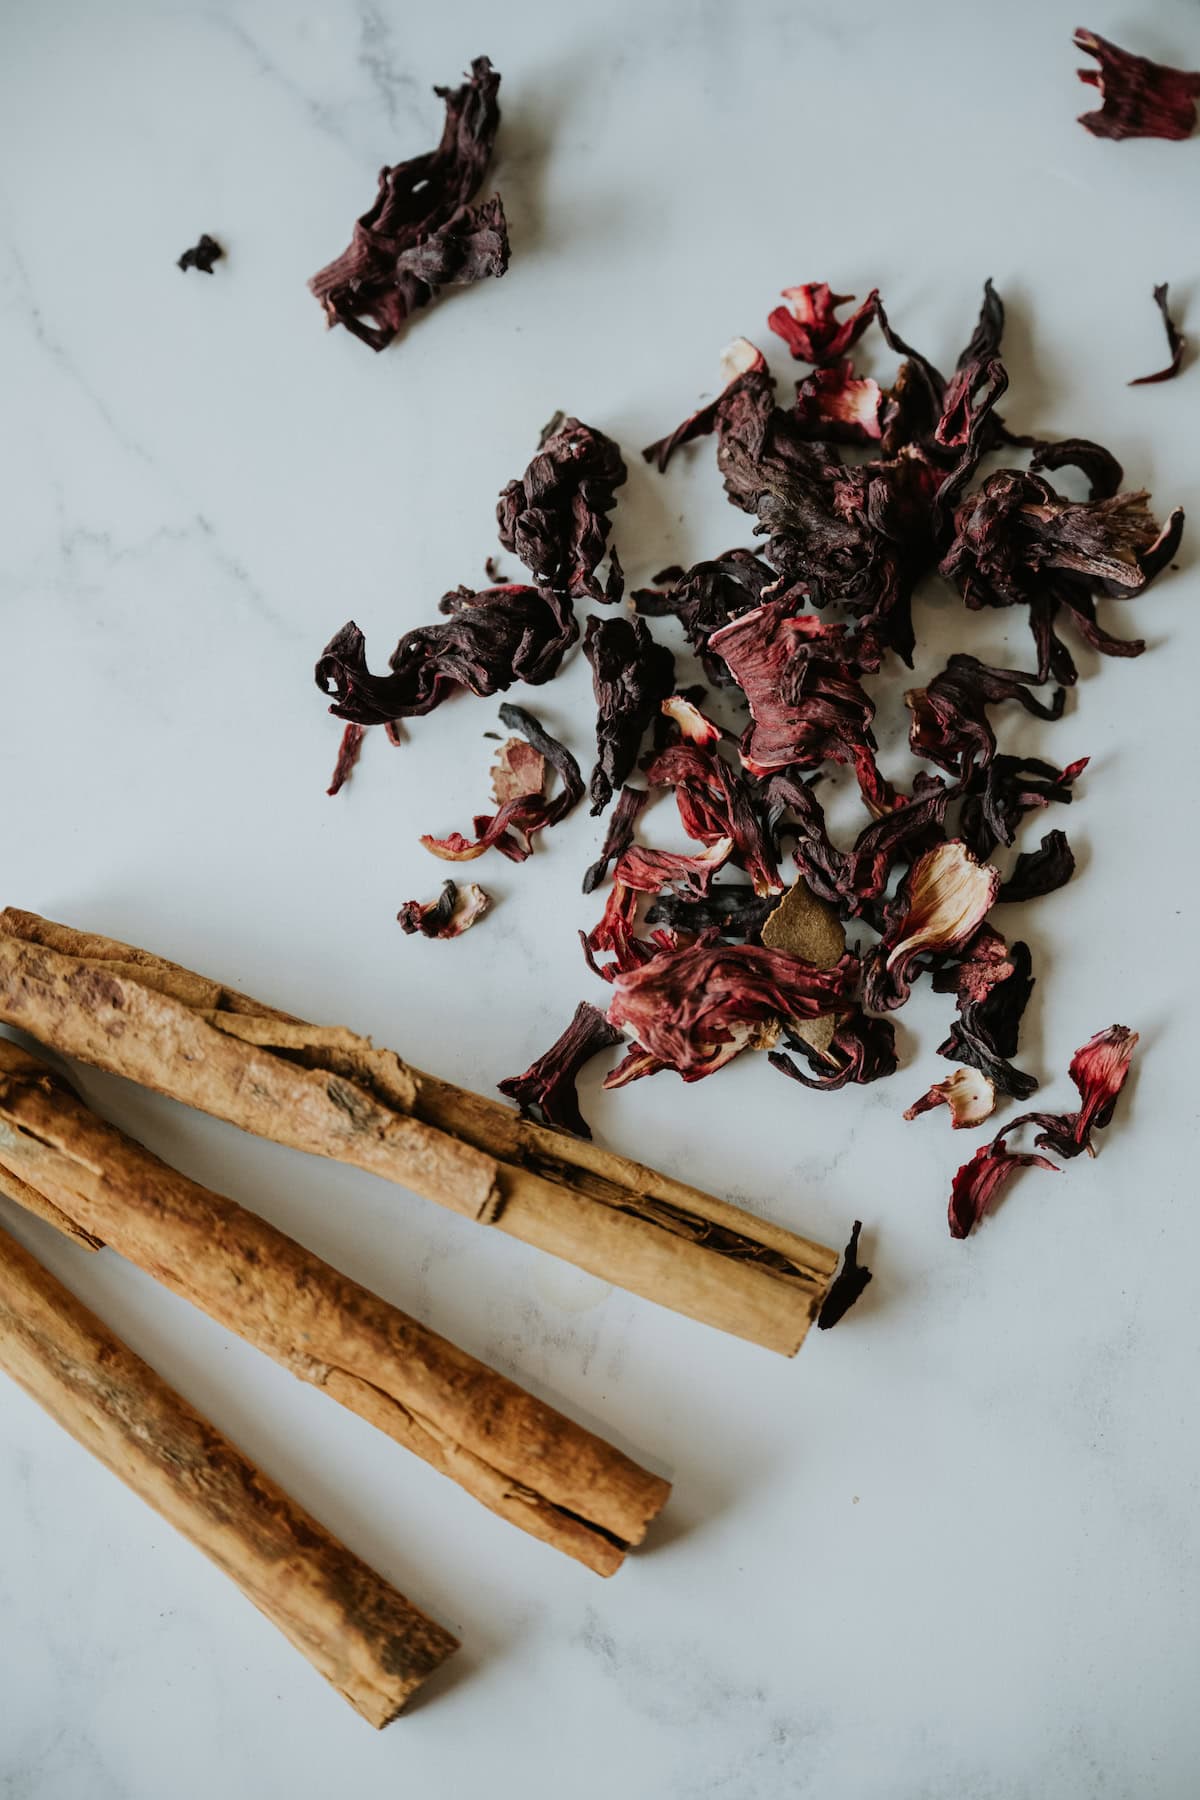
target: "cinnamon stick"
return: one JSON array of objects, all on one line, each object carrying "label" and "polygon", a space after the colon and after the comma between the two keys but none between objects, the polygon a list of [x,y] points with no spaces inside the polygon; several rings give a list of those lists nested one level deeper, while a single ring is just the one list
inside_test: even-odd
[{"label": "cinnamon stick", "polygon": [[141,949],[9,909],[0,914],[0,1017],[44,1042],[275,1141],[359,1166],[564,1259],[634,1293],[786,1355],[796,1353],[837,1269],[836,1252],[589,1142],[526,1120],[507,1106],[431,1076],[345,1028],[313,1026]]},{"label": "cinnamon stick", "polygon": [[364,1718],[378,1728],[390,1723],[416,1688],[457,1648],[457,1640],[414,1606],[334,1537],[243,1455],[12,1238],[0,1229],[0,1366],[69,1433],[231,1578],[255,1605]]},{"label": "cinnamon stick", "polygon": [[669,1484],[335,1269],[251,1212],[178,1173],[89,1110],[60,1075],[10,1040],[0,1039],[0,1166],[82,1229],[429,1462],[502,1517],[605,1575],[612,1573],[669,1496]]}]

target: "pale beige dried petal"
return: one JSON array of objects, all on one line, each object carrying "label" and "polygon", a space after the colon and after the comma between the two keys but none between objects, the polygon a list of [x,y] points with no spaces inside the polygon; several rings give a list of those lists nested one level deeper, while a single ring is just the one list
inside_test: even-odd
[{"label": "pale beige dried petal", "polygon": [[448,937],[457,937],[467,931],[491,909],[492,897],[474,882],[459,885],[449,926],[444,935]]},{"label": "pale beige dried petal", "polygon": [[980,1124],[993,1113],[995,1105],[995,1088],[992,1079],[976,1069],[963,1066],[943,1080],[932,1084],[927,1093],[905,1111],[904,1118],[910,1120],[942,1104],[950,1110],[952,1129],[969,1128]]},{"label": "pale beige dried petal", "polygon": [[721,730],[693,703],[680,694],[675,694],[663,700],[661,704],[662,713],[672,719],[686,740],[702,748],[714,748],[721,740]]},{"label": "pale beige dried petal", "polygon": [[901,927],[903,934],[887,956],[887,969],[893,969],[921,951],[952,948],[962,944],[980,927],[996,898],[1002,877],[993,865],[979,862],[960,840],[950,840],[925,853],[913,868],[909,885],[909,909]]},{"label": "pale beige dried petal", "polygon": [[545,781],[545,757],[524,739],[514,736],[506,740],[496,753],[491,772],[491,786],[493,796],[498,806],[518,797],[542,793]]}]

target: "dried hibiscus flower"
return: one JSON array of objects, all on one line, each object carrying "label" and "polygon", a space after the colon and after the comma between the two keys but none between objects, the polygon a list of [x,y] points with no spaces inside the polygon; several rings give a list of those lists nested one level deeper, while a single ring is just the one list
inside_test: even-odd
[{"label": "dried hibiscus flower", "polygon": [[829,1330],[840,1321],[860,1297],[873,1278],[871,1270],[858,1263],[858,1246],[863,1222],[855,1220],[843,1256],[842,1265],[827,1293],[817,1319],[818,1329]]},{"label": "dried hibiscus flower", "polygon": [[330,325],[340,324],[377,352],[389,345],[411,313],[429,302],[442,286],[503,275],[509,258],[503,209],[497,196],[474,209],[467,204],[481,183],[493,151],[500,115],[496,96],[500,79],[485,56],[473,60],[470,76],[459,89],[434,88],[447,109],[442,137],[438,149],[382,170],[375,204],[356,222],[350,247],[309,281],[310,289],[320,302]]},{"label": "dried hibiscus flower", "polygon": [[1036,674],[990,667],[969,654],[954,654],[927,688],[907,691],[905,701],[912,713],[909,744],[915,755],[934,761],[949,772],[963,777],[973,764],[988,765],[998,746],[985,709],[1006,700],[1016,700],[1030,714],[1046,720],[1056,720],[1063,714],[1065,691],[1059,687],[1049,705],[1037,699],[1028,689],[1040,681]]},{"label": "dried hibiscus flower", "polygon": [[585,894],[593,892],[607,876],[609,865],[620,857],[633,843],[636,822],[649,799],[649,791],[626,786],[622,789],[610,819],[600,855],[585,873],[582,890]]},{"label": "dried hibiscus flower", "polygon": [[768,316],[768,327],[784,340],[796,360],[822,365],[843,357],[864,332],[875,315],[878,292],[874,289],[854,313],[842,322],[836,318],[836,309],[853,301],[853,296],[836,296],[825,283],[810,283],[782,290],[782,297],[788,305],[775,308]]},{"label": "dried hibiscus flower", "polygon": [[764,776],[784,767],[813,768],[828,760],[853,765],[868,805],[877,812],[889,809],[895,796],[874,762],[875,740],[870,726],[876,707],[861,685],[860,674],[878,664],[875,646],[866,638],[855,639],[844,624],[826,623],[814,614],[796,614],[786,595],[732,621],[710,639],[710,650],[724,659],[746,696],[753,721],[742,743],[742,760],[753,775]]},{"label": "dried hibiscus flower", "polygon": [[[611,1024],[628,1030],[636,1040],[636,1052],[659,1068],[673,1068],[687,1083],[703,1078],[746,1048],[771,1043],[783,1022],[798,1022],[845,1008],[857,965],[848,953],[834,969],[819,970],[795,957],[759,946],[700,943],[653,956],[640,967],[615,974],[608,1017]],[[621,1068],[610,1075],[605,1085],[623,1085]]]},{"label": "dried hibiscus flower", "polygon": [[711,846],[723,841],[730,844],[730,853],[750,876],[756,894],[781,893],[784,884],[779,875],[765,825],[752,792],[736,771],[713,751],[686,743],[666,748],[649,765],[645,775],[650,786],[672,786],[684,831],[696,841]]},{"label": "dried hibiscus flower", "polygon": [[1032,1153],[1011,1153],[998,1138],[979,1149],[967,1164],[963,1165],[954,1177],[948,1211],[950,1234],[954,1239],[964,1239],[991,1208],[1001,1188],[1020,1168],[1035,1167],[1058,1173],[1057,1166],[1046,1158]]},{"label": "dried hibiscus flower", "polygon": [[489,911],[492,904],[491,897],[474,883],[465,883],[461,888],[451,880],[446,880],[437,901],[426,903],[413,900],[404,903],[396,916],[405,934],[420,934],[429,938],[448,939],[461,936]]},{"label": "dried hibiscus flower", "polygon": [[[561,821],[583,796],[583,781],[576,760],[567,748],[547,733],[529,712],[507,703],[499,708],[502,724],[523,734],[534,757],[514,751],[511,741],[501,746],[493,776],[493,792],[499,804],[495,815],[477,815],[473,822],[474,842],[456,831],[443,839],[425,834],[420,840],[423,846],[441,859],[457,861],[473,860],[494,846],[513,862],[523,862],[532,852],[535,835]],[[560,791],[548,799],[542,790],[546,763],[558,772]]]},{"label": "dried hibiscus flower", "polygon": [[1066,885],[1075,871],[1075,858],[1065,834],[1060,830],[1054,830],[1044,835],[1038,850],[1020,853],[1011,873],[1001,886],[998,896],[999,903],[1012,903],[1042,897]]},{"label": "dried hibiscus flower", "polygon": [[225,253],[221,245],[208,234],[203,233],[196,244],[184,251],[177,260],[177,267],[183,271],[194,268],[202,272],[213,274],[215,262],[223,257]]},{"label": "dried hibiscus flower", "polygon": [[598,1009],[583,1001],[577,1008],[570,1024],[556,1042],[521,1075],[499,1081],[498,1090],[516,1101],[525,1117],[539,1117],[544,1123],[589,1139],[593,1135],[579,1108],[576,1081],[582,1066],[595,1055],[622,1041],[622,1033],[609,1024]]},{"label": "dried hibiscus flower", "polygon": [[330,783],[326,791],[328,796],[335,796],[350,778],[357,764],[366,732],[363,726],[348,722],[343,731]]},{"label": "dried hibiscus flower", "polygon": [[672,584],[666,590],[646,589],[637,591],[632,598],[639,612],[647,616],[673,615],[679,618],[690,646],[697,652],[708,678],[717,685],[733,685],[733,678],[723,660],[710,652],[708,646],[711,635],[736,617],[761,605],[764,590],[776,579],[774,570],[749,550],[735,548],[712,560],[700,562],[689,570],[664,571],[657,581],[669,578]]},{"label": "dried hibiscus flower", "polygon": [[1146,385],[1159,383],[1173,378],[1179,373],[1186,344],[1186,339],[1173,320],[1168,309],[1168,283],[1163,283],[1153,288],[1153,297],[1162,317],[1166,333],[1170,360],[1165,367],[1152,374],[1131,381],[1128,385]]},{"label": "dried hibiscus flower", "polygon": [[912,868],[889,910],[889,922],[880,945],[871,954],[866,966],[865,999],[875,1011],[891,1011],[908,999],[913,968],[920,956],[961,946],[978,930],[995,900],[1000,883],[999,871],[989,864],[980,863],[960,840],[948,840],[925,853]]},{"label": "dried hibiscus flower", "polygon": [[995,1086],[989,1077],[973,1067],[962,1067],[943,1080],[932,1084],[925,1094],[904,1111],[903,1118],[909,1121],[944,1104],[950,1112],[952,1128],[958,1129],[975,1127],[989,1117],[995,1108]]},{"label": "dried hibiscus flower", "polygon": [[833,442],[868,444],[882,440],[884,426],[884,413],[888,397],[873,379],[855,376],[849,359],[821,368],[797,385],[792,417],[812,437]]},{"label": "dried hibiscus flower", "polygon": [[477,592],[463,587],[442,597],[439,610],[452,616],[445,622],[406,632],[391,656],[388,675],[373,675],[366,666],[364,634],[350,621],[328,643],[314,669],[318,688],[336,699],[329,712],[356,724],[373,725],[428,713],[458,687],[485,697],[521,681],[540,686],[556,673],[565,652],[579,635],[571,601],[552,590],[512,585]]},{"label": "dried hibiscus flower", "polygon": [[1082,757],[1061,769],[1041,759],[998,754],[986,767],[973,769],[963,786],[963,801],[959,827],[960,835],[975,855],[985,860],[998,843],[1012,845],[1020,822],[1028,811],[1043,808],[1053,803],[1071,803],[1074,783],[1087,767],[1090,759]]},{"label": "dried hibiscus flower", "polygon": [[851,1084],[866,1084],[894,1074],[898,1066],[894,1025],[890,1019],[871,1016],[857,1006],[838,1018],[826,1045],[820,1048],[794,1027],[786,1033],[789,1048],[803,1054],[814,1074],[808,1075],[783,1051],[770,1051],[768,1059],[772,1066],[799,1083],[813,1090],[834,1091]]},{"label": "dried hibiscus flower", "polygon": [[616,589],[607,596],[594,575],[607,547],[616,489],[626,481],[627,470],[617,445],[603,433],[558,412],[542,431],[538,450],[521,479],[509,481],[496,504],[501,547],[515,553],[541,584],[597,599],[618,597]]},{"label": "dried hibiscus flower", "polygon": [[744,338],[737,338],[726,347],[721,356],[721,367],[725,382],[721,395],[693,414],[671,433],[644,449],[643,457],[664,473],[676,449],[698,437],[709,435],[716,427],[722,411],[731,407],[745,387],[755,388],[764,381],[769,391],[773,385],[763,354]]},{"label": "dried hibiscus flower", "polygon": [[1009,1059],[1017,1053],[1020,1024],[1034,985],[1029,947],[1023,941],[1007,946],[1003,937],[985,925],[973,938],[956,964],[935,973],[933,980],[935,991],[956,991],[959,1016],[937,1053],[949,1060],[968,1065],[985,1075],[998,1092],[1025,1100],[1038,1086],[1037,1078],[1014,1067]]},{"label": "dried hibiscus flower", "polygon": [[1197,98],[1200,94],[1200,73],[1176,69],[1130,53],[1092,32],[1081,28],[1074,33],[1075,47],[1095,57],[1100,68],[1077,70],[1080,80],[1099,89],[1102,103],[1100,109],[1080,115],[1079,122],[1096,136],[1117,140],[1141,135],[1179,141],[1190,136],[1195,126]]},{"label": "dried hibiscus flower", "polygon": [[592,669],[593,689],[597,705],[597,760],[590,782],[593,816],[601,814],[634,768],[645,731],[674,687],[674,658],[667,647],[655,643],[642,619],[617,616],[604,619],[589,617],[582,649]]},{"label": "dried hibiscus flower", "polygon": [[617,886],[639,893],[657,894],[667,887],[690,898],[702,898],[707,894],[714,876],[728,861],[735,845],[731,836],[714,839],[703,851],[694,854],[658,850],[634,844],[621,855],[614,870],[614,881]]}]

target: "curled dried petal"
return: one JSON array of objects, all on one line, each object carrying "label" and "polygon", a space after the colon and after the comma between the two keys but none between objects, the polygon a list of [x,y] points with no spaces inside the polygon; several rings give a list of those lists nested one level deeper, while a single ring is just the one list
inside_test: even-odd
[{"label": "curled dried petal", "polygon": [[778,871],[765,824],[757,802],[744,780],[716,753],[687,743],[671,746],[659,754],[645,771],[650,786],[672,785],[683,827],[694,840],[710,845],[729,840],[733,854],[751,878],[757,894],[779,893],[784,885]]},{"label": "curled dried petal", "polygon": [[1179,373],[1186,345],[1186,339],[1173,320],[1168,309],[1168,284],[1164,283],[1154,286],[1153,297],[1162,317],[1166,333],[1170,359],[1167,365],[1153,374],[1134,379],[1128,385],[1143,385],[1156,384],[1173,378]]},{"label": "curled dried petal", "polygon": [[626,785],[622,789],[610,818],[600,855],[585,873],[582,890],[585,894],[593,892],[607,876],[609,865],[620,857],[633,843],[636,822],[650,797],[648,791]]},{"label": "curled dried petal", "polygon": [[855,376],[849,359],[821,368],[797,385],[793,417],[809,436],[833,442],[868,444],[882,439],[884,415],[888,397],[873,379]]},{"label": "curled dried petal", "polygon": [[[560,822],[583,796],[583,781],[576,760],[567,748],[547,733],[530,713],[507,703],[499,708],[501,721],[509,728],[521,731],[539,757],[543,774],[547,762],[559,776],[560,791],[548,799],[543,792],[540,779],[536,790],[518,787],[512,798],[505,800],[494,815],[477,815],[473,822],[474,842],[456,832],[442,839],[426,834],[419,840],[426,849],[443,860],[472,860],[494,846],[513,862],[524,862],[533,849],[533,840],[539,832]],[[512,784],[513,776],[501,773],[501,782]],[[503,758],[508,746],[502,746],[498,761]]]},{"label": "curled dried petal", "polygon": [[713,401],[696,411],[672,432],[644,449],[642,457],[656,465],[660,473],[665,471],[675,451],[683,445],[699,437],[709,435],[715,429],[722,408],[728,406],[748,381],[758,377],[770,384],[765,356],[745,338],[736,338],[724,350],[720,358],[724,384],[721,394]]},{"label": "curled dried petal", "polygon": [[722,734],[720,728],[696,705],[681,694],[673,694],[662,701],[660,711],[674,723],[683,739],[702,749],[714,748],[721,742]]},{"label": "curled dried petal", "polygon": [[988,1077],[998,1091],[1023,1100],[1039,1086],[1035,1077],[1013,1066],[1009,1059],[1017,1053],[1020,1024],[1034,986],[1029,946],[1018,941],[1009,948],[999,935],[986,926],[976,935],[960,963],[934,977],[934,988],[957,987],[959,1017],[937,1052],[945,1058],[973,1067]]},{"label": "curled dried petal", "polygon": [[604,619],[589,617],[584,638],[584,653],[592,669],[593,689],[597,705],[597,760],[590,781],[593,817],[602,812],[635,767],[644,732],[674,686],[674,657],[666,647],[655,643],[642,619],[619,616]]},{"label": "curled dried petal", "polygon": [[966,942],[979,928],[994,903],[1000,884],[1000,872],[989,864],[980,863],[960,840],[949,840],[925,853],[912,868],[903,891],[903,905],[880,946],[887,972],[897,985],[903,984],[915,958],[928,951],[952,949]]},{"label": "curled dried petal", "polygon": [[1095,33],[1081,28],[1074,33],[1075,47],[1095,57],[1100,68],[1077,70],[1079,80],[1100,90],[1101,108],[1081,115],[1078,121],[1096,136],[1116,140],[1140,136],[1177,140],[1189,138],[1195,126],[1197,99],[1200,95],[1200,73],[1177,69],[1128,52]]},{"label": "curled dried petal", "polygon": [[539,1117],[544,1123],[589,1139],[593,1135],[579,1108],[576,1083],[581,1068],[592,1057],[622,1041],[622,1034],[611,1026],[597,1008],[582,1001],[565,1031],[522,1075],[504,1079],[497,1084],[499,1091],[517,1102],[524,1117]]},{"label": "curled dried petal", "polygon": [[952,1128],[958,1129],[974,1127],[988,1118],[995,1109],[995,1086],[989,1077],[972,1067],[961,1067],[943,1080],[932,1084],[925,1094],[905,1111],[903,1116],[908,1122],[922,1114],[944,1104],[950,1111]]},{"label": "curled dried petal", "polygon": [[905,701],[912,713],[909,744],[914,754],[936,762],[952,774],[964,775],[973,763],[986,767],[996,752],[996,738],[987,716],[987,707],[1008,700],[1017,700],[1026,711],[1042,719],[1055,720],[1061,717],[1065,701],[1065,691],[1059,687],[1048,705],[1028,691],[1040,679],[1035,673],[990,667],[969,654],[953,654],[943,670],[925,688],[906,692]]},{"label": "curled dried petal", "polygon": [[329,787],[326,791],[329,796],[335,796],[350,778],[356,766],[366,733],[363,726],[348,722],[343,731]]},{"label": "curled dried petal", "polygon": [[491,897],[474,883],[465,883],[460,887],[451,880],[446,880],[437,901],[424,903],[414,900],[406,901],[397,914],[397,918],[404,932],[410,935],[419,933],[429,938],[448,939],[459,937],[476,923],[489,911],[492,904]]},{"label": "curled dried petal", "polygon": [[948,1211],[950,1234],[954,1239],[964,1239],[992,1207],[1000,1190],[1019,1169],[1032,1166],[1059,1173],[1056,1165],[1041,1155],[1010,1153],[998,1139],[981,1147],[954,1177]]},{"label": "curled dried petal", "polygon": [[1044,835],[1038,850],[1020,853],[1009,877],[1002,884],[998,897],[1000,903],[1020,902],[1046,895],[1064,886],[1071,878],[1075,869],[1075,859],[1064,831],[1054,830]]},{"label": "curled dried petal", "polygon": [[870,1016],[857,1007],[839,1018],[826,1048],[820,1049],[796,1031],[788,1033],[789,1048],[803,1054],[814,1074],[808,1075],[783,1051],[770,1052],[768,1059],[773,1067],[808,1088],[821,1091],[836,1091],[850,1084],[865,1084],[893,1075],[898,1067],[894,1026],[888,1018]]},{"label": "curled dried petal", "polygon": [[825,283],[810,283],[782,290],[782,297],[788,304],[774,309],[768,316],[768,327],[784,340],[795,358],[819,365],[841,358],[859,338],[876,315],[878,291],[874,289],[851,316],[840,322],[836,316],[836,309],[853,301],[853,296],[836,296]]},{"label": "curled dried petal", "polygon": [[606,596],[594,574],[607,546],[615,490],[624,483],[627,471],[617,445],[608,436],[574,418],[556,413],[544,429],[538,451],[521,479],[508,482],[496,505],[501,547],[515,553],[540,583],[578,595],[602,599]]},{"label": "curled dried petal", "polygon": [[844,1251],[842,1265],[828,1291],[817,1319],[818,1329],[829,1330],[840,1321],[860,1297],[873,1277],[871,1270],[858,1262],[858,1245],[863,1222],[855,1219],[849,1240]]}]

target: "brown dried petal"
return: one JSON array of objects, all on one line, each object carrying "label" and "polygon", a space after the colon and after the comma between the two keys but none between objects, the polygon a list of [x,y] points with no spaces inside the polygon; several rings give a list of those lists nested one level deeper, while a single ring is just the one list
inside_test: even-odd
[{"label": "brown dried petal", "polygon": [[498,1090],[518,1102],[523,1116],[540,1118],[544,1123],[589,1139],[593,1135],[579,1108],[576,1081],[582,1066],[595,1055],[622,1041],[622,1034],[611,1026],[597,1008],[583,1001],[577,1008],[570,1024],[556,1042],[521,1075],[499,1081]]}]

